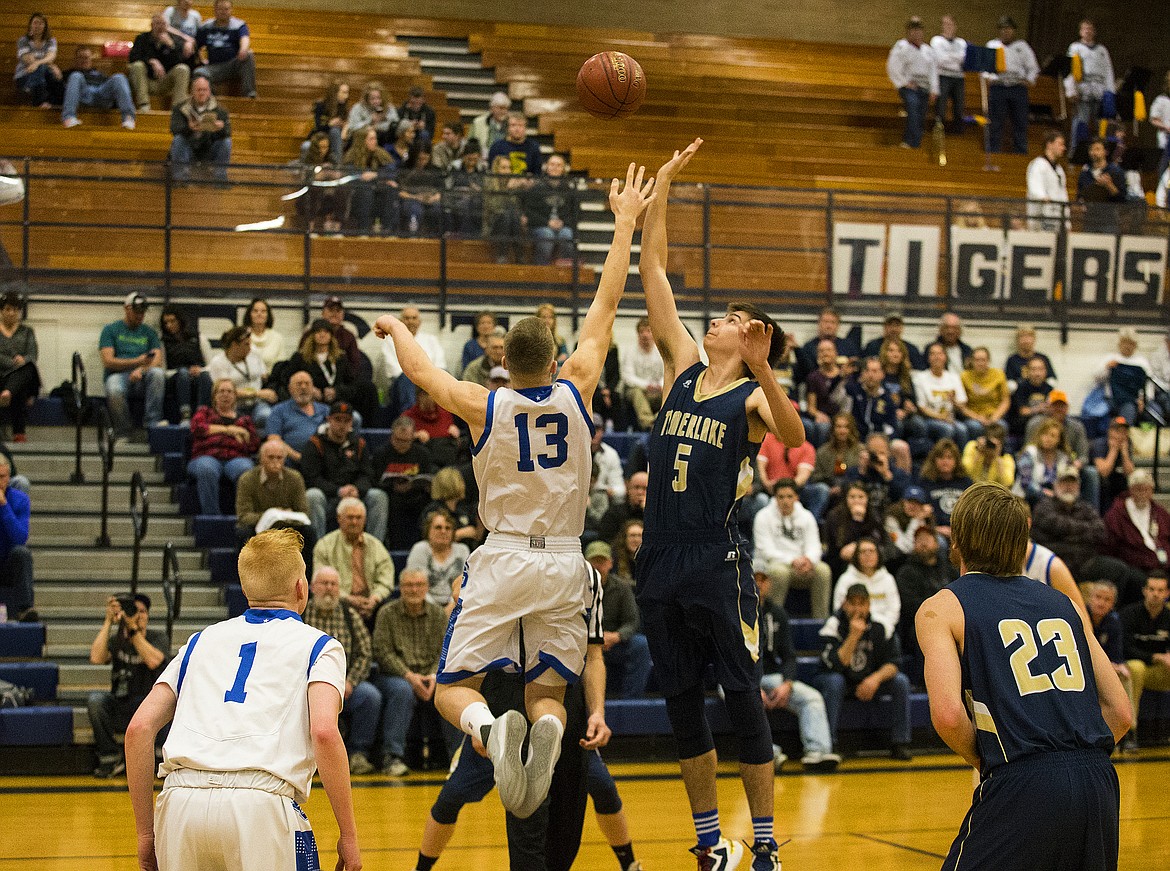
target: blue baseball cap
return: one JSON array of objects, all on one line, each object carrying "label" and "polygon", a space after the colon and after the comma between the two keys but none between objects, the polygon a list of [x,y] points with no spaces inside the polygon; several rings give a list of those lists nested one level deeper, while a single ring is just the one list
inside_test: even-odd
[{"label": "blue baseball cap", "polygon": [[929,501],[925,491],[921,486],[913,485],[906,488],[903,494],[903,498],[925,504]]}]

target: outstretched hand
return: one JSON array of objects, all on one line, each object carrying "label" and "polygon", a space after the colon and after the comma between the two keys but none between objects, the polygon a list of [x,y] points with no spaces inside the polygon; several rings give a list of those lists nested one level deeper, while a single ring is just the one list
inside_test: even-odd
[{"label": "outstretched hand", "polygon": [[655,179],[651,178],[643,184],[645,167],[631,162],[628,169],[624,188],[619,192],[620,181],[616,178],[612,180],[609,196],[609,203],[616,219],[626,218],[636,220],[654,199],[652,192],[655,184]]},{"label": "outstretched hand", "polygon": [[675,151],[672,159],[666,162],[659,170],[656,177],[660,186],[665,183],[669,183],[689,162],[703,142],[702,138],[697,138],[682,151]]},{"label": "outstretched hand", "polygon": [[378,339],[384,339],[389,335],[392,324],[400,322],[394,315],[384,315],[379,317],[373,326],[373,331]]},{"label": "outstretched hand", "polygon": [[773,327],[757,319],[754,319],[740,326],[740,354],[741,358],[753,372],[770,367],[768,360],[771,344]]}]

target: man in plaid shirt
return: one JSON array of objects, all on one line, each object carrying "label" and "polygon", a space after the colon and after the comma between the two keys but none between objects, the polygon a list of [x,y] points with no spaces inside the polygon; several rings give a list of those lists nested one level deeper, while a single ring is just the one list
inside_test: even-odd
[{"label": "man in plaid shirt", "polygon": [[312,596],[303,615],[305,623],[326,633],[336,639],[344,649],[347,666],[343,713],[349,715],[350,725],[348,741],[350,773],[354,775],[372,773],[375,769],[369,758],[382,701],[381,692],[367,679],[370,669],[372,648],[370,635],[360,615],[349,605],[341,601],[339,575],[336,569],[324,565],[313,574],[310,590]]}]

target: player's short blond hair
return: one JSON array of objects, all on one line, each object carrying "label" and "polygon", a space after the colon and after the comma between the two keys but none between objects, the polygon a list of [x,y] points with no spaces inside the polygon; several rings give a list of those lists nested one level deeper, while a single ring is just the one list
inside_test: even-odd
[{"label": "player's short blond hair", "polygon": [[1027,508],[1008,489],[997,483],[983,482],[973,485],[963,492],[951,514],[952,546],[960,553],[965,570],[1003,577],[1021,575],[1028,547],[1030,522]]},{"label": "player's short blond hair", "polygon": [[540,317],[524,317],[510,329],[504,338],[506,366],[511,374],[530,378],[537,377],[547,372],[556,354],[556,346],[553,336],[546,323]]},{"label": "player's short blond hair", "polygon": [[304,542],[302,535],[294,529],[269,529],[252,537],[244,546],[238,559],[238,571],[243,592],[249,601],[263,602],[288,599],[293,592],[297,581],[303,579],[305,571],[301,553]]}]

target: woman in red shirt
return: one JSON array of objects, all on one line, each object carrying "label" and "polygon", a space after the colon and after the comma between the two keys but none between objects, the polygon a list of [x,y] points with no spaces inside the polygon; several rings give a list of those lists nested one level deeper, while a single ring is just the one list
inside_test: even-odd
[{"label": "woman in red shirt", "polygon": [[237,395],[235,387],[231,380],[224,378],[215,383],[212,396],[212,405],[200,407],[191,420],[192,444],[192,457],[186,469],[195,482],[202,514],[217,515],[221,513],[219,495],[221,477],[226,477],[234,486],[237,479],[254,465],[253,458],[259,447],[260,441],[251,417],[237,413]]}]

